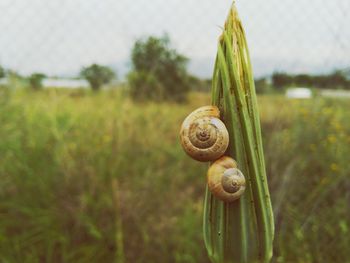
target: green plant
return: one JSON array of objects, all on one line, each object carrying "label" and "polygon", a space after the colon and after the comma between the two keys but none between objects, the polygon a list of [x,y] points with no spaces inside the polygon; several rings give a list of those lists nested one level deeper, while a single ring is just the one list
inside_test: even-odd
[{"label": "green plant", "polygon": [[116,77],[116,75],[113,71],[113,70],[106,66],[105,66],[94,64],[91,65],[82,69],[80,75],[88,81],[92,89],[96,91],[100,89],[102,85],[107,84]]},{"label": "green plant", "polygon": [[[122,262],[143,263],[209,263],[203,240],[201,228],[207,166],[190,159],[183,151],[177,139],[179,124],[192,109],[211,103],[209,95],[201,93],[189,93],[187,104],[160,103],[134,103],[125,96],[121,89],[108,90],[95,94],[88,92],[83,96],[75,96],[77,91],[66,89],[58,90],[46,89],[42,92],[29,92],[21,88],[13,90],[11,86],[0,91],[0,262],[78,262]],[[273,263],[349,263],[348,246],[350,242],[349,199],[350,178],[349,174],[350,138],[350,121],[349,100],[317,98],[308,100],[292,100],[270,95],[258,97],[261,118],[266,165],[276,221],[276,232]]]},{"label": "green plant", "polygon": [[130,94],[133,99],[137,101],[142,101],[148,99],[155,101],[161,101],[163,97],[163,92],[164,88],[153,73],[141,71],[133,71],[128,75],[128,79],[130,88]]},{"label": "green plant", "polygon": [[5,77],[5,72],[4,68],[0,65],[0,79]]},{"label": "green plant", "polygon": [[230,144],[227,154],[236,160],[239,168],[246,177],[248,182],[246,192],[237,202],[225,203],[213,197],[210,191],[206,192],[204,219],[204,239],[209,256],[214,263],[268,263],[272,256],[272,247],[274,232],[273,215],[267,181],[261,135],[260,123],[252,71],[245,35],[235,7],[233,5],[226,22],[224,31],[220,39],[216,64],[214,71],[212,93],[212,103],[219,107],[230,136]]},{"label": "green plant", "polygon": [[284,73],[274,73],[272,76],[272,83],[275,88],[279,90],[280,90],[289,86],[293,85],[293,83],[294,81],[292,76],[288,74]]},{"label": "green plant", "polygon": [[260,95],[261,94],[268,94],[273,92],[271,85],[268,83],[267,79],[263,77],[263,78],[256,79],[255,82],[256,93]]},{"label": "green plant", "polygon": [[[170,47],[170,42],[169,37],[165,36],[161,38],[151,37],[144,40],[137,40],[133,48],[131,57],[133,66],[133,70],[129,78],[129,82],[132,96],[137,99],[149,100],[158,99],[181,102],[185,100],[188,90],[189,92],[190,87],[188,79],[187,66],[188,59]],[[145,80],[144,85],[138,85],[141,80]]]},{"label": "green plant", "polygon": [[34,73],[30,75],[28,79],[30,87],[34,90],[38,90],[42,88],[42,81],[45,77],[45,75],[41,73]]}]

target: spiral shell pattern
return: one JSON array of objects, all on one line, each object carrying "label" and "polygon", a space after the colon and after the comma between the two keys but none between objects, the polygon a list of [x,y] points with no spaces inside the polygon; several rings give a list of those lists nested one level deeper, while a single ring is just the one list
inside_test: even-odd
[{"label": "spiral shell pattern", "polygon": [[241,171],[237,168],[237,164],[231,157],[224,156],[215,162],[211,165],[208,171],[207,177],[208,183],[208,187],[212,194],[219,199],[225,202],[232,202],[240,198],[244,192],[246,187],[246,181],[244,176]]},{"label": "spiral shell pattern", "polygon": [[182,125],[180,132],[181,143],[183,148],[187,154],[196,160],[204,162],[217,160],[219,158],[225,153],[229,143],[229,134],[224,124],[220,119],[220,114],[219,109],[215,106],[204,106],[191,113],[185,120]]}]

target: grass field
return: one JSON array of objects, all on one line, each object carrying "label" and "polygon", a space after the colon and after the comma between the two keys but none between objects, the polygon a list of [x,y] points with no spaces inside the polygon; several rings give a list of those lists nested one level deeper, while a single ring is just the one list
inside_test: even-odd
[{"label": "grass field", "polygon": [[[202,239],[202,211],[207,165],[195,162],[184,154],[178,140],[179,127],[185,116],[194,109],[209,102],[209,95],[192,92],[186,105],[159,103],[134,104],[120,91],[108,91],[95,94],[85,91],[50,90],[35,92],[0,90],[0,262],[102,262],[135,263],[209,263]],[[276,96],[266,96],[259,99],[268,175],[276,221],[275,249],[273,263],[349,263],[350,225],[350,164],[350,100],[329,100],[318,98],[303,101],[291,100]]]}]

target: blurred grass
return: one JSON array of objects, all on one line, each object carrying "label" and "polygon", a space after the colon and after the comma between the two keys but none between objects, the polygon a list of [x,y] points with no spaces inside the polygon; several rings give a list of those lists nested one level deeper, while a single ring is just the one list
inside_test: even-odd
[{"label": "blurred grass", "polygon": [[[197,107],[211,102],[208,94],[192,93],[187,104],[152,103],[136,104],[126,98],[121,91],[109,91],[93,94],[87,91],[65,91],[52,89],[41,92],[28,92],[21,90],[14,92],[0,90],[0,262],[139,262],[180,263],[209,262],[202,238],[202,210],[207,166],[193,161],[184,154],[178,141],[179,126],[187,114]],[[350,147],[350,109],[348,100],[332,100],[317,98],[310,100],[287,100],[283,97],[266,96],[259,99],[267,169],[276,221],[275,249],[273,262],[303,263],[312,262],[350,262],[348,247],[350,243],[350,193],[350,169],[349,165]]]}]

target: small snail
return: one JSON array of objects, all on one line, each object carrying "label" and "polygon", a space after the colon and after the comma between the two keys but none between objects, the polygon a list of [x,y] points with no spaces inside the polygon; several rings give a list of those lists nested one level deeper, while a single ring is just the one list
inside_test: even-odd
[{"label": "small snail", "polygon": [[219,199],[225,202],[232,202],[240,198],[244,192],[246,187],[246,181],[244,176],[241,171],[237,168],[237,164],[231,157],[224,156],[218,160],[213,163],[210,167],[207,174],[208,186],[213,195]]},{"label": "small snail", "polygon": [[221,157],[225,152],[228,146],[229,140],[228,132],[224,124],[220,119],[220,114],[219,109],[215,106],[204,106],[191,113],[183,122],[180,132],[181,143],[186,153],[196,160],[204,162],[210,161],[214,161]]}]

